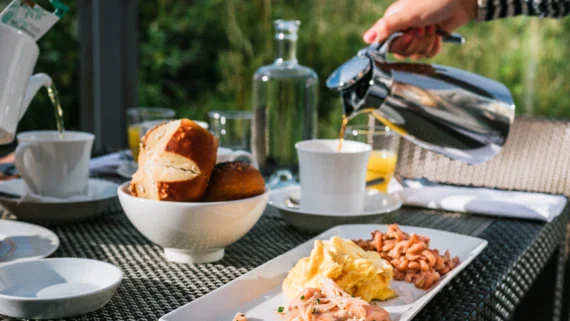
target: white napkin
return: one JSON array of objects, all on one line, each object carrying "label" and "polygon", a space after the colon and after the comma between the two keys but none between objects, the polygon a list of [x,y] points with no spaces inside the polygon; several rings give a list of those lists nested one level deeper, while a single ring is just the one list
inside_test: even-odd
[{"label": "white napkin", "polygon": [[121,151],[93,158],[90,161],[90,170],[92,174],[115,174],[119,166],[126,163],[131,161],[127,158],[131,151]]},{"label": "white napkin", "polygon": [[442,185],[417,188],[405,188],[394,192],[402,201],[406,205],[460,212],[465,212],[515,218],[539,220],[549,222],[558,216],[563,210],[567,202],[567,198],[563,196],[537,193],[498,190],[483,188],[459,187]]}]

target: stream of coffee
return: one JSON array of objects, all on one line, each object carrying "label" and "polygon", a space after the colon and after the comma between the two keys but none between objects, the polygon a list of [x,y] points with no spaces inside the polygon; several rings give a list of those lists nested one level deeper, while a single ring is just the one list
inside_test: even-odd
[{"label": "stream of coffee", "polygon": [[52,85],[48,87],[47,88],[48,95],[54,107],[54,113],[56,121],[57,128],[60,135],[60,138],[63,138],[64,132],[64,128],[63,113],[58,92],[56,86],[52,82]]},{"label": "stream of coffee", "polygon": [[344,115],[343,115],[340,133],[339,140],[338,148],[338,152],[340,152],[341,151],[344,140],[345,133],[346,129],[349,119]]}]

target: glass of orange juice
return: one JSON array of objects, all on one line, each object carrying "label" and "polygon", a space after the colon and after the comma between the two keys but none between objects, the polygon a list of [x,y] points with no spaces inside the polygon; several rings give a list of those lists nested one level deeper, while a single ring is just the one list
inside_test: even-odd
[{"label": "glass of orange juice", "polygon": [[366,125],[358,125],[354,126],[348,126],[345,133],[345,139],[358,141],[370,144],[373,147],[369,157],[367,168],[366,180],[370,181],[383,178],[383,182],[369,187],[383,192],[387,192],[388,183],[393,176],[397,165],[397,157],[399,145],[399,136],[388,127],[379,125],[372,126]]},{"label": "glass of orange juice", "polygon": [[162,121],[166,122],[170,120],[174,119],[176,113],[175,110],[167,108],[151,108],[139,107],[137,108],[132,108],[128,109],[127,114],[128,142],[134,160],[137,161],[138,159],[140,139],[146,134],[145,127],[143,123],[151,121]]}]

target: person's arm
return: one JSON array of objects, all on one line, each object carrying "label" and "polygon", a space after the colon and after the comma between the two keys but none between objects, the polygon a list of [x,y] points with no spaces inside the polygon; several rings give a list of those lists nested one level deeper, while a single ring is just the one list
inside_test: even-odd
[{"label": "person's arm", "polygon": [[418,59],[426,57],[431,57],[438,53],[441,46],[441,39],[436,33],[436,27],[447,32],[451,32],[472,20],[484,21],[519,15],[525,15],[545,17],[560,18],[570,14],[570,0],[422,0],[397,0],[386,10],[383,17],[374,24],[363,36],[365,42],[370,43],[383,41],[391,34],[398,31],[406,31],[405,35],[395,40],[390,47],[390,51],[400,58],[409,57],[413,59]]},{"label": "person's arm", "polygon": [[478,0],[478,15],[477,20],[481,21],[485,21],[521,15],[535,16],[556,18],[560,18],[570,14],[570,0]]}]

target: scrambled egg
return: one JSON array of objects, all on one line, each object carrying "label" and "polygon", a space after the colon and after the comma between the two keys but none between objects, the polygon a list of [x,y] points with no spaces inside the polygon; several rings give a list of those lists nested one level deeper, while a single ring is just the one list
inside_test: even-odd
[{"label": "scrambled egg", "polygon": [[376,252],[365,251],[351,241],[336,236],[327,241],[316,240],[310,256],[301,259],[289,273],[282,286],[284,293],[291,298],[296,296],[300,291],[308,287],[320,288],[319,275],[333,280],[343,290],[349,294],[369,302],[374,299],[385,300],[397,296],[389,286],[393,275],[392,266]]}]

